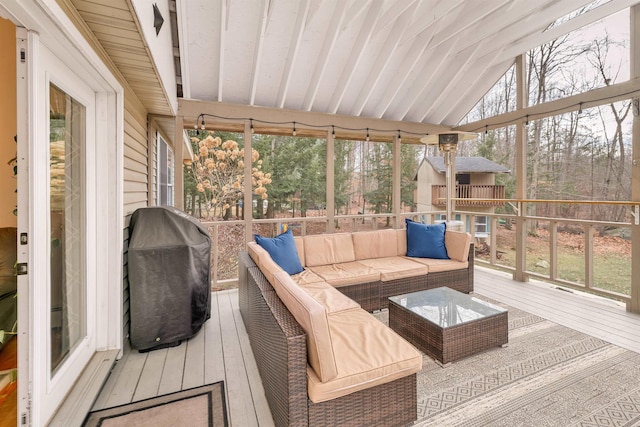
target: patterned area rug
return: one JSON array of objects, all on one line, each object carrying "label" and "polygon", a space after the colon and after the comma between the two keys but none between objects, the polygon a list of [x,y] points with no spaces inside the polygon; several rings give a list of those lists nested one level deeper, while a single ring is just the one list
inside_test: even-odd
[{"label": "patterned area rug", "polygon": [[[476,294],[475,296],[509,309],[509,345],[504,348],[496,348],[455,362],[445,367],[440,366],[426,355],[423,360],[423,369],[418,375],[418,419],[415,426],[585,426],[640,426],[640,354],[616,346]],[[375,314],[383,322],[387,321],[388,311]]]},{"label": "patterned area rug", "polygon": [[228,426],[227,420],[223,381],[212,384],[116,407],[89,413],[83,426],[124,427],[136,426],[161,427],[189,426],[193,427]]}]

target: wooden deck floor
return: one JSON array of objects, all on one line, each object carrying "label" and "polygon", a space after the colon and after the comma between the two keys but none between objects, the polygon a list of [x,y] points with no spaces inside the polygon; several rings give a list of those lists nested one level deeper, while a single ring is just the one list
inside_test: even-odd
[{"label": "wooden deck floor", "polygon": [[[197,336],[177,347],[144,353],[128,350],[115,367],[92,409],[102,409],[219,381],[224,380],[227,397],[228,412],[231,425],[240,426],[272,426],[273,422],[264,395],[262,385],[238,309],[237,290],[213,293],[211,318]],[[523,283],[512,281],[509,274],[478,267],[475,271],[475,289],[477,293],[623,347],[640,353],[640,315],[627,313],[623,304],[585,294],[560,290],[554,285],[538,282]]]}]

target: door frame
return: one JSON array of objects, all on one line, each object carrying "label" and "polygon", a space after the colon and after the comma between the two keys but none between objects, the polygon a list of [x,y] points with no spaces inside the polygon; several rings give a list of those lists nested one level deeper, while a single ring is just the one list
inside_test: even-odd
[{"label": "door frame", "polygon": [[[122,353],[123,335],[122,258],[123,252],[123,149],[124,127],[124,91],[117,79],[96,52],[97,48],[89,44],[60,7],[55,0],[0,0],[0,15],[13,21],[18,28],[16,37],[18,137],[18,235],[33,236],[35,224],[43,219],[34,210],[30,198],[36,178],[43,178],[33,168],[33,160],[30,156],[36,146],[36,138],[48,137],[45,132],[48,119],[38,109],[39,89],[36,81],[40,64],[40,45],[45,46],[85,80],[94,90],[100,109],[96,112],[95,163],[86,167],[95,167],[97,178],[94,188],[98,195],[95,202],[96,221],[95,252],[99,255],[91,267],[91,275],[96,278],[96,328],[94,332],[97,351],[117,349]],[[27,263],[29,273],[18,277],[18,413],[20,425],[44,425],[47,421],[41,413],[41,403],[32,399],[31,379],[34,374],[34,358],[48,355],[34,355],[34,341],[47,338],[33,336],[34,316],[43,315],[36,312],[37,302],[44,297],[36,292],[35,279],[46,274],[34,254],[38,252],[28,237],[25,244],[18,244],[18,262]]]}]

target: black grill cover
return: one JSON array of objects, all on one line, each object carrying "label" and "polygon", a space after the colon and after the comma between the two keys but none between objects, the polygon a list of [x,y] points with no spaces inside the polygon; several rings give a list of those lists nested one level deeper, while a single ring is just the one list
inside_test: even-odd
[{"label": "black grill cover", "polygon": [[207,230],[198,220],[172,207],[149,207],[136,210],[131,217],[128,256],[128,274],[130,294],[130,341],[133,348],[144,351],[177,345],[183,340],[192,337],[210,317],[210,262],[211,240]]}]

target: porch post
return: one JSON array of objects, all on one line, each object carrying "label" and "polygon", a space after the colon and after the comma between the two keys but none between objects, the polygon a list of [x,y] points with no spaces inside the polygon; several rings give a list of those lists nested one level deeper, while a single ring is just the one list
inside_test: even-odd
[{"label": "porch post", "polygon": [[184,167],[183,163],[184,155],[184,120],[183,116],[176,116],[175,121],[174,148],[174,189],[173,193],[174,205],[177,209],[184,211]]},{"label": "porch post", "polygon": [[[525,199],[527,194],[527,132],[526,125],[524,120],[520,120],[516,125],[516,199]],[[513,279],[524,282],[528,281],[528,277],[525,273],[526,267],[526,223],[524,217],[526,206],[522,203],[518,203],[519,210],[516,220],[516,249],[515,270],[513,274]],[[521,55],[516,58],[516,64],[517,110],[525,108],[527,104],[528,95],[525,83],[525,56]]]},{"label": "porch post", "polygon": [[[631,233],[632,250],[631,283],[631,299],[627,305],[627,310],[636,313],[640,313],[640,225],[637,225],[639,218],[632,218]],[[631,194],[631,201],[640,203],[640,110],[640,98],[633,98],[632,151]],[[635,78],[640,77],[640,43],[637,38],[640,37],[640,6],[637,5],[630,8],[630,45],[631,67],[631,78]]]},{"label": "porch post", "polygon": [[335,212],[335,201],[334,196],[335,192],[334,177],[335,170],[334,165],[335,162],[334,157],[334,136],[333,129],[327,131],[326,166],[326,205],[327,227],[327,233],[335,233],[335,224],[334,220]]},{"label": "porch post", "polygon": [[[245,230],[245,243],[252,241],[253,237],[252,221],[253,209],[252,167],[252,138],[251,125],[249,121],[244,122],[244,183],[243,206],[243,211]],[[261,198],[257,202],[262,203]]]},{"label": "porch post", "polygon": [[401,138],[399,134],[394,137],[393,148],[392,184],[392,212],[394,216],[394,228],[401,228],[401,224],[402,224],[400,216],[401,210]]}]

